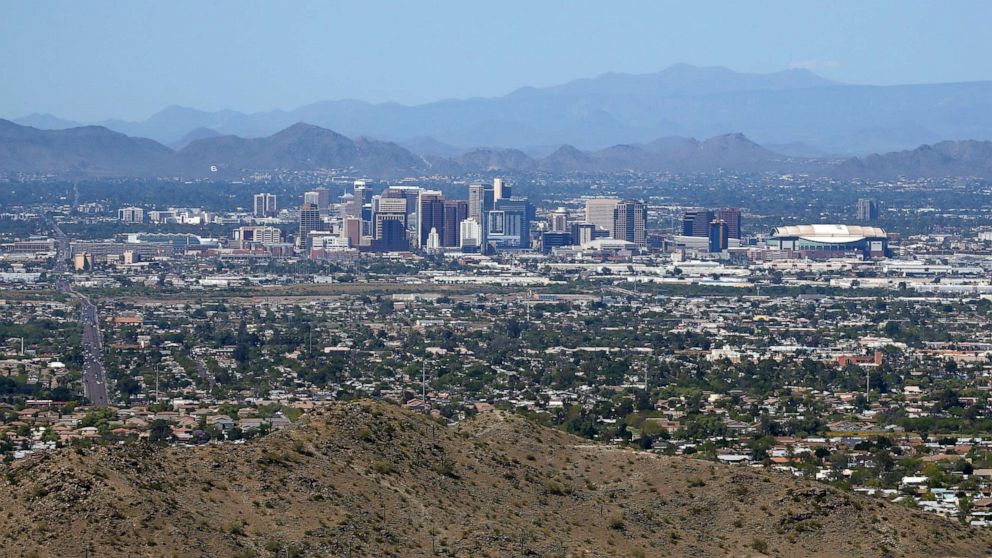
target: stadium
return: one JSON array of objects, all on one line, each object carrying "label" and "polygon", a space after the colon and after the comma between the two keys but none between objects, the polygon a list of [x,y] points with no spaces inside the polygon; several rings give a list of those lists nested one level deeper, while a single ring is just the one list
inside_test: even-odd
[{"label": "stadium", "polygon": [[879,227],[835,224],[810,224],[778,227],[774,231],[769,242],[769,247],[796,252],[800,257],[827,258],[853,254],[860,254],[863,258],[884,257],[888,255],[888,241],[886,232]]}]

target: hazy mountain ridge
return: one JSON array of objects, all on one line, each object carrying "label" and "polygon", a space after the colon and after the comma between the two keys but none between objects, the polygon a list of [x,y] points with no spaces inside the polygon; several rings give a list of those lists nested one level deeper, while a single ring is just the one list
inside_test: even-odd
[{"label": "hazy mountain ridge", "polygon": [[201,127],[192,130],[177,141],[170,144],[167,146],[174,150],[181,150],[194,141],[204,139],[223,136],[224,134],[210,128]]},{"label": "hazy mountain ridge", "polygon": [[189,143],[176,152],[149,139],[135,138],[95,126],[58,130],[39,130],[0,120],[0,172],[15,172],[83,176],[172,176],[232,178],[256,171],[301,171],[332,168],[349,169],[368,176],[387,178],[422,174],[511,173],[588,173],[643,172],[706,173],[717,172],[804,172],[848,178],[888,179],[897,177],[966,176],[992,177],[992,142],[965,141],[945,142],[908,151],[844,160],[791,157],[767,149],[739,133],[719,135],[702,141],[683,137],[664,137],[640,145],[621,144],[595,151],[586,151],[564,144],[543,158],[534,158],[519,150],[502,148],[477,148],[449,158],[432,155],[417,155],[398,144],[362,138],[354,139],[317,126],[298,123],[266,138],[242,138],[205,129],[191,135]]},{"label": "hazy mountain ridge", "polygon": [[146,176],[167,164],[173,154],[170,149],[154,141],[142,138],[135,138],[97,126],[89,126],[59,130],[44,130],[18,125],[6,120],[0,120],[0,170],[7,172],[17,172],[66,175],[77,174],[92,176]]},{"label": "hazy mountain ridge", "polygon": [[686,458],[661,456],[600,445],[497,411],[482,414],[453,427],[386,403],[338,402],[302,418],[295,426],[247,443],[164,448],[147,444],[57,450],[0,466],[0,503],[8,516],[0,526],[0,551],[6,556],[395,556],[586,556],[819,556],[870,557],[984,556],[992,535],[944,518],[779,473]]},{"label": "hazy mountain ridge", "polygon": [[421,170],[426,167],[424,160],[396,144],[360,138],[353,140],[335,132],[307,124],[298,123],[271,136],[263,138],[242,138],[234,136],[225,136],[195,140],[176,153],[178,169],[184,174],[208,174],[208,168],[217,167],[218,174],[227,175],[245,170],[312,170],[326,168],[351,168],[374,175],[390,176],[394,174]]},{"label": "hazy mountain ridge", "polygon": [[864,158],[847,160],[837,167],[834,174],[841,177],[875,179],[893,179],[905,176],[910,177],[921,177],[966,176],[992,178],[992,141],[983,141],[966,140],[941,142],[933,145],[922,145],[916,149],[882,154],[874,154]]},{"label": "hazy mountain ridge", "polygon": [[[706,137],[741,132],[763,144],[804,143],[817,151],[850,155],[906,149],[925,144],[961,138],[992,140],[992,82],[881,86],[852,85],[833,82],[802,69],[766,74],[745,74],[718,67],[696,67],[682,64],[651,74],[636,75],[611,73],[545,88],[524,87],[502,97],[444,100],[411,107],[394,103],[373,104],[356,100],[322,101],[287,111],[277,110],[247,114],[229,110],[212,112],[172,106],[142,122],[106,121],[104,126],[119,131],[172,144],[195,128],[206,127],[222,133],[248,137],[265,137],[298,122],[307,122],[351,136],[365,136],[397,140],[428,136],[439,143],[458,147],[492,145],[522,149],[534,145],[572,145],[585,150],[596,150],[619,144],[633,144],[671,135]],[[34,115],[25,118],[25,124],[59,123],[53,116]]]}]

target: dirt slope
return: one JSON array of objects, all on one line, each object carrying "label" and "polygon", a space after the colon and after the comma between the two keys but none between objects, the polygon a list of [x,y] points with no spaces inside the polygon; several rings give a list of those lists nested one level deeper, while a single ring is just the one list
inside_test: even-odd
[{"label": "dirt slope", "polygon": [[3,469],[0,490],[0,555],[8,556],[508,556],[986,556],[992,547],[992,534],[874,499],[864,498],[774,473],[602,447],[501,413],[486,414],[453,428],[379,402],[339,403],[303,420],[299,425],[248,444],[164,449],[143,445],[86,451],[65,450],[30,458]]}]

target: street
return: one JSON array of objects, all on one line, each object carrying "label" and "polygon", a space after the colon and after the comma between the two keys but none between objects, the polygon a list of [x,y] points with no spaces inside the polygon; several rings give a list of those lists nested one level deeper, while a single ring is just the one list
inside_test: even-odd
[{"label": "street", "polygon": [[74,291],[66,277],[69,252],[69,240],[54,221],[49,219],[49,223],[54,230],[57,241],[57,253],[54,271],[58,276],[56,280],[60,290],[80,300],[80,321],[83,327],[82,339],[84,358],[82,381],[85,395],[92,405],[103,406],[110,404],[105,373],[102,361],[102,341],[99,326],[99,318],[95,307],[88,298]]}]

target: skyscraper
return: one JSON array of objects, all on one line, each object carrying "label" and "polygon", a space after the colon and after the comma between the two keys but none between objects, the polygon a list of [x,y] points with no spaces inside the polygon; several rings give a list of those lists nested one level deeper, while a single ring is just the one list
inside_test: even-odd
[{"label": "skyscraper", "polygon": [[571,226],[571,241],[573,245],[578,245],[580,246],[592,242],[595,238],[596,224],[582,222],[584,223],[573,223]]},{"label": "skyscraper", "polygon": [[686,211],[683,218],[682,236],[709,237],[709,224],[714,220],[714,215],[712,211],[703,209]]},{"label": "skyscraper", "polygon": [[494,188],[490,185],[478,184],[469,184],[468,209],[468,217],[473,218],[481,225],[483,217],[486,213],[494,208],[495,200]]},{"label": "skyscraper", "polygon": [[512,197],[512,188],[507,184],[505,184],[503,178],[494,178],[493,182],[494,200],[499,201],[497,200],[506,199]]},{"label": "skyscraper", "polygon": [[405,216],[385,214],[377,215],[376,226],[380,236],[372,240],[372,248],[376,251],[404,251],[409,250],[409,242],[406,233],[406,228],[404,222]]},{"label": "skyscraper", "polygon": [[497,248],[530,248],[530,224],[534,216],[534,208],[526,198],[506,198],[497,200],[495,210],[487,212],[484,233],[484,241]]},{"label": "skyscraper", "polygon": [[441,231],[441,237],[442,245],[446,247],[457,247],[460,243],[460,228],[461,224],[468,216],[469,203],[464,200],[449,200],[444,202],[444,212],[443,227]]},{"label": "skyscraper", "polygon": [[269,193],[258,193],[253,196],[253,216],[258,217],[268,217],[275,216],[277,213],[276,195]]},{"label": "skyscraper", "polygon": [[729,244],[728,239],[729,232],[727,223],[720,219],[716,219],[710,223],[709,240],[709,251],[713,253],[718,253],[727,249]]},{"label": "skyscraper", "polygon": [[350,247],[356,248],[361,245],[362,228],[360,219],[355,217],[347,217],[343,219],[342,226],[342,236],[348,239]]},{"label": "skyscraper", "polygon": [[461,222],[459,229],[459,245],[462,251],[467,252],[473,252],[478,251],[482,244],[482,228],[479,222],[476,218],[470,217]]},{"label": "skyscraper", "polygon": [[549,230],[553,232],[564,232],[568,231],[568,214],[564,207],[560,207],[549,214],[548,218],[549,226]]},{"label": "skyscraper", "polygon": [[614,238],[634,243],[640,248],[646,248],[646,237],[647,207],[643,202],[628,200],[618,204],[614,211]]},{"label": "skyscraper", "polygon": [[609,231],[609,236],[614,238],[614,211],[621,200],[614,198],[594,198],[586,200],[585,217],[585,221],[593,224],[597,227]]},{"label": "skyscraper", "polygon": [[444,225],[444,199],[443,195],[440,191],[426,190],[420,190],[417,197],[416,226],[416,236],[414,242],[415,247],[424,247],[431,230],[436,229],[441,236]]},{"label": "skyscraper", "polygon": [[405,232],[407,225],[407,201],[405,197],[385,198],[378,195],[373,201],[374,212],[373,213],[373,238],[378,240],[384,238],[384,228],[386,222],[399,222]]},{"label": "skyscraper", "polygon": [[354,194],[356,198],[358,198],[360,204],[364,205],[371,202],[372,194],[372,190],[364,180],[357,180],[354,184]]},{"label": "skyscraper", "polygon": [[856,210],[856,217],[859,222],[873,222],[878,220],[879,216],[879,209],[877,200],[869,198],[862,198],[857,201]]},{"label": "skyscraper", "polygon": [[722,208],[717,213],[717,219],[725,222],[728,229],[728,238],[738,239],[738,240],[742,238],[742,223],[741,212],[739,208]]},{"label": "skyscraper", "polygon": [[319,188],[315,190],[305,192],[304,197],[304,202],[315,204],[319,210],[326,211],[330,203],[330,193],[328,189],[324,188]]},{"label": "skyscraper", "polygon": [[388,186],[379,197],[383,200],[388,199],[404,199],[406,203],[407,218],[405,222],[407,227],[407,236],[414,244],[418,244],[419,236],[417,231],[419,207],[419,199],[422,188],[418,186]]},{"label": "skyscraper", "polygon": [[323,230],[323,222],[322,222],[319,208],[315,204],[305,202],[300,210],[297,244],[300,248],[306,249],[309,244],[309,236],[312,231],[319,231]]}]

